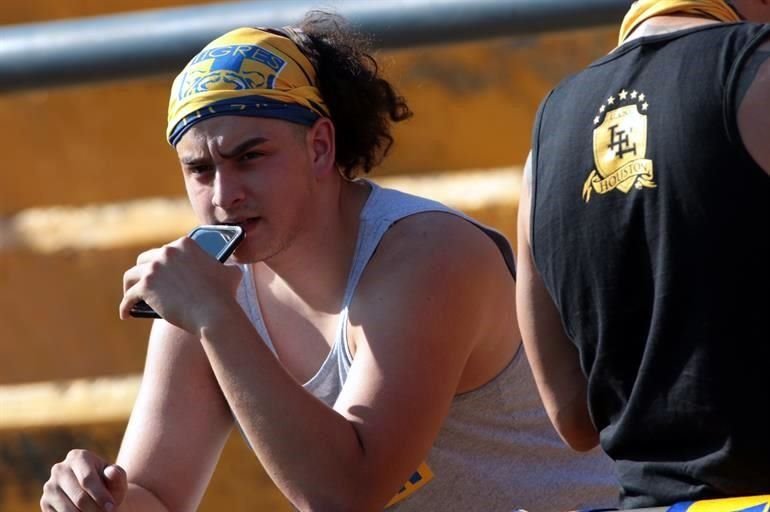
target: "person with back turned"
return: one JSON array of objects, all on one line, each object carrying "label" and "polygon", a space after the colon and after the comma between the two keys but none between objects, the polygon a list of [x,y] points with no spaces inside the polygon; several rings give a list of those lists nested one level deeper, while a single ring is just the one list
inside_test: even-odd
[{"label": "person with back turned", "polygon": [[736,0],[730,5],[720,0],[645,0],[633,3],[623,22],[618,48],[555,88],[542,103],[534,127],[519,214],[519,275],[517,293],[519,323],[538,386],[554,426],[569,445],[582,451],[599,443],[615,462],[622,488],[622,506],[632,508],[731,496],[770,494],[770,303],[770,58],[770,26],[754,23],[770,21],[770,1]]}]

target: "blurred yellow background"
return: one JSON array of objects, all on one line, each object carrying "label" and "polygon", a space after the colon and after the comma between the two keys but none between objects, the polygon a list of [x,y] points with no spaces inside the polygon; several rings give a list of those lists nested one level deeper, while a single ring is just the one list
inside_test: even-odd
[{"label": "blurred yellow background", "polygon": [[[9,512],[35,510],[51,464],[63,458],[71,447],[89,448],[114,458],[142,370],[149,323],[143,320],[121,322],[117,317],[122,275],[141,251],[182,235],[195,223],[187,206],[175,155],[164,140],[167,92],[172,76],[114,83],[0,94],[3,164],[0,197],[0,511]],[[388,159],[374,175],[381,183],[440,199],[500,229],[514,241],[519,172],[528,151],[531,126],[539,101],[557,82],[613,48],[614,30],[600,29],[378,53],[389,78],[409,101],[416,116],[395,129],[396,143]],[[290,510],[237,434],[229,442],[200,511]],[[0,9],[0,25],[58,19],[196,3],[168,0],[69,0],[30,0]]]}]

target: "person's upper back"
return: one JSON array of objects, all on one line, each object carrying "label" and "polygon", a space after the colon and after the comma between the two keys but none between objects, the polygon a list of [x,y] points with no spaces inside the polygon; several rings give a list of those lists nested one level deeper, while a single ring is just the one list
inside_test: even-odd
[{"label": "person's upper back", "polygon": [[589,408],[605,449],[617,462],[628,507],[650,505],[634,497],[649,491],[644,480],[656,478],[656,503],[671,503],[685,499],[755,493],[770,488],[770,437],[767,432],[770,404],[766,367],[770,354],[768,312],[770,207],[770,179],[745,150],[736,123],[738,76],[753,48],[765,39],[770,29],[743,23],[710,25],[630,41],[557,87],[542,104],[534,130],[531,246],[536,265],[561,314],[566,331],[579,348],[582,366],[588,377]]}]

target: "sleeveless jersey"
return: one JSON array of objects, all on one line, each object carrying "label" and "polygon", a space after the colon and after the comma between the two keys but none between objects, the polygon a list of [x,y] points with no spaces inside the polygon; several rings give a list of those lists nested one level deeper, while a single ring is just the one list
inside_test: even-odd
[{"label": "sleeveless jersey", "polygon": [[767,493],[770,488],[770,381],[767,374],[770,361],[770,247],[770,179],[748,154],[739,137],[736,118],[736,79],[748,55],[770,30],[760,25],[722,23],[632,40],[557,87],[542,103],[533,134],[531,236],[534,261],[561,315],[565,331],[578,348],[582,367],[588,378],[589,409],[606,452],[615,460],[623,490],[623,506],[629,508],[669,504],[686,500]]}]

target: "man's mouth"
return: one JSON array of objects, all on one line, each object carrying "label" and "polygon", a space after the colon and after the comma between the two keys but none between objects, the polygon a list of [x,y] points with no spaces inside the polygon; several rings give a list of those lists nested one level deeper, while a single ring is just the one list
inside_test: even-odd
[{"label": "man's mouth", "polygon": [[220,224],[227,225],[235,225],[239,226],[246,232],[252,228],[260,221],[261,217],[250,217],[247,218],[228,220],[220,222]]}]

